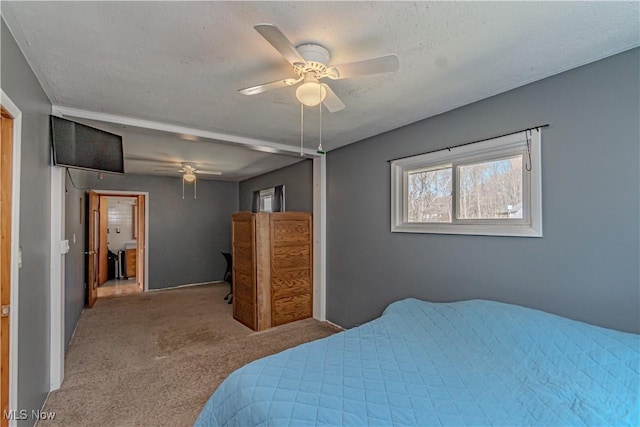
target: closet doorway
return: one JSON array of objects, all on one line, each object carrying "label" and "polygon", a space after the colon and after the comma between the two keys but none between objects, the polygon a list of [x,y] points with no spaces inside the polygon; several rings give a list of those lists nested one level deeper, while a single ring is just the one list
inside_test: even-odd
[{"label": "closet doorway", "polygon": [[146,250],[147,198],[146,194],[106,193],[91,190],[89,197],[88,269],[89,275],[89,307],[94,305],[96,298],[140,293],[145,290],[146,278]]}]

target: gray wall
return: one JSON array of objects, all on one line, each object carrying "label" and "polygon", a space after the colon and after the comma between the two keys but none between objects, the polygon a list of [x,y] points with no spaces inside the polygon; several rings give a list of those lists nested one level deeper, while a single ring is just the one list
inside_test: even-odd
[{"label": "gray wall", "polygon": [[[448,301],[483,298],[528,306],[595,324],[627,331],[640,332],[639,160],[640,156],[639,101],[640,51],[636,49],[591,64],[328,153],[328,249],[327,314],[329,321],[348,327],[364,322],[380,314],[386,305],[401,298],[414,297],[434,301]],[[543,123],[551,123],[542,133],[543,219],[544,238],[524,238],[390,233],[390,159],[489,137]]]},{"label": "gray wall", "polygon": [[[155,289],[211,281],[222,280],[226,269],[226,263],[220,251],[231,252],[231,215],[238,210],[238,183],[199,179],[197,183],[197,199],[193,199],[193,186],[185,185],[185,200],[182,199],[182,182],[181,178],[129,174],[123,175],[104,174],[104,179],[98,180],[93,177],[87,179],[87,185],[99,190],[116,190],[149,192],[148,208],[149,212],[149,289]],[[72,176],[79,172],[72,171]]]},{"label": "gray wall", "polygon": [[86,200],[85,191],[77,188],[82,188],[86,185],[84,177],[76,176],[72,181],[65,175],[66,184],[65,203],[65,239],[69,241],[70,251],[64,256],[65,282],[65,350],[68,349],[72,336],[84,307],[86,298],[85,291],[85,265],[86,259],[84,254],[86,239]]},{"label": "gray wall", "polygon": [[[3,90],[22,112],[21,175],[20,180],[20,230],[19,243],[22,249],[22,268],[19,273],[18,389],[17,404],[19,409],[40,409],[49,390],[50,312],[50,224],[50,182],[49,117],[51,105],[3,20],[1,20],[1,79],[0,84]],[[19,421],[19,425],[34,425],[35,419]]]},{"label": "gray wall", "polygon": [[280,185],[285,185],[285,207],[286,211],[290,211],[313,212],[313,160],[307,159],[289,166],[241,182],[239,187],[240,199],[240,211],[251,211],[252,203],[252,195],[254,191],[260,190]]}]

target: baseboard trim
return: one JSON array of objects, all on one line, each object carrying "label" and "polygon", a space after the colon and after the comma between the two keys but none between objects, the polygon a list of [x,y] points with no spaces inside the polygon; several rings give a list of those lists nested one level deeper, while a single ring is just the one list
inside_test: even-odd
[{"label": "baseboard trim", "polygon": [[223,283],[228,283],[224,281],[206,281],[208,282],[203,282],[179,285],[167,287],[155,289],[149,289],[145,292],[151,292],[167,290],[174,289],[189,287],[205,285]]},{"label": "baseboard trim", "polygon": [[346,330],[345,328],[339,325],[328,320],[324,320],[324,322],[329,324],[344,331]]},{"label": "baseboard trim", "polygon": [[[42,402],[42,406],[40,409],[40,413],[44,413],[44,409],[49,398],[51,394],[51,390],[50,392],[48,392],[43,403]],[[40,420],[41,420],[40,418],[36,418],[35,423],[34,421],[33,427],[37,427]],[[33,414],[28,414],[31,415]],[[55,418],[55,415],[54,416]]]}]

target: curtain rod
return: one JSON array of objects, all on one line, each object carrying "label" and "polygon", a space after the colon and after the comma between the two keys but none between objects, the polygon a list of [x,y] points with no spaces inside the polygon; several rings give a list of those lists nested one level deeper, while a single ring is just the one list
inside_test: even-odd
[{"label": "curtain rod", "polygon": [[528,128],[519,130],[483,139],[465,143],[425,152],[412,155],[409,155],[388,160],[389,163],[395,161],[417,156],[447,150],[451,150],[452,148],[456,148],[489,140],[503,137],[535,129],[538,129],[551,126],[548,124],[544,124],[542,125],[535,126]]}]

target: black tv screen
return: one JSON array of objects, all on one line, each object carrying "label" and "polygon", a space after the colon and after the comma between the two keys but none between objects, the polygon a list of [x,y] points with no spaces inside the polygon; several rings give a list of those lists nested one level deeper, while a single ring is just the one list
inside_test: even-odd
[{"label": "black tv screen", "polygon": [[122,137],[114,134],[55,116],[51,116],[51,134],[54,165],[66,167],[114,173],[124,173],[124,161]]}]

